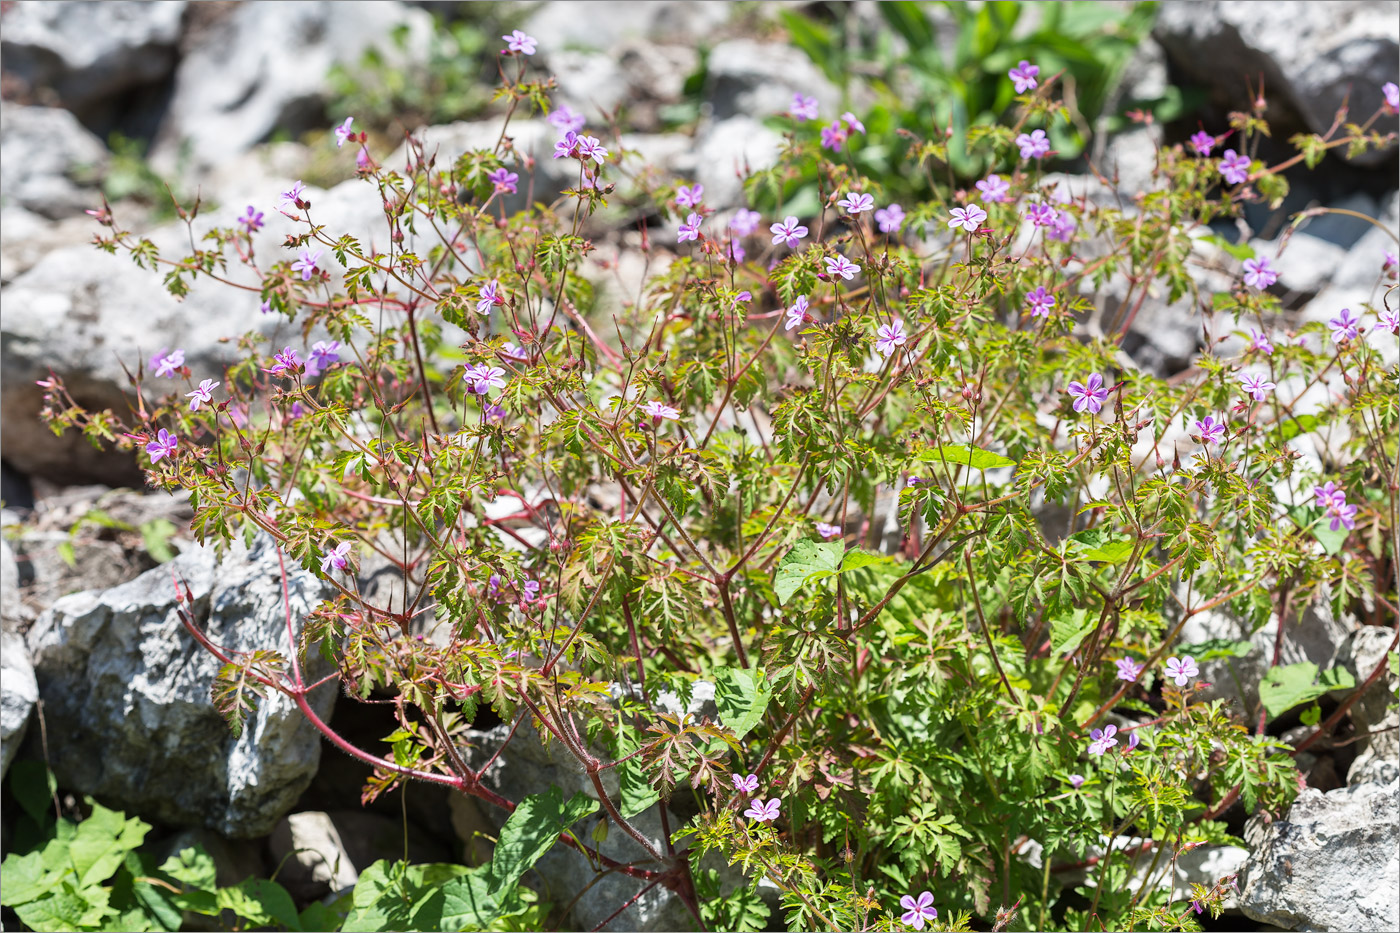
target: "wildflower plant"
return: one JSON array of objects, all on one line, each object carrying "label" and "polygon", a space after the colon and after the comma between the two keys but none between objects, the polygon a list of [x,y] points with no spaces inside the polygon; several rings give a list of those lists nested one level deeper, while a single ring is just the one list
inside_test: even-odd
[{"label": "wildflower plant", "polygon": [[[569,846],[596,868],[673,892],[702,924],[759,930],[770,921],[755,886],[768,878],[790,929],[871,930],[1002,928],[1194,928],[1201,904],[1218,909],[1225,882],[1184,899],[1154,881],[1190,846],[1231,840],[1226,813],[1281,812],[1299,788],[1290,748],[1265,728],[1286,709],[1240,709],[1203,696],[1199,673],[1216,648],[1180,645],[1183,626],[1207,611],[1293,626],[1311,601],[1328,598],[1338,612],[1394,611],[1393,567],[1397,533],[1395,337],[1379,300],[1317,323],[1288,334],[1261,260],[1227,293],[1203,292],[1189,265],[1205,224],[1284,197],[1283,169],[1343,146],[1354,152],[1385,142],[1369,122],[1295,140],[1300,155],[1273,166],[1253,158],[1263,113],[1239,113],[1211,139],[1230,142],[1227,164],[1202,157],[1200,140],[1160,151],[1154,188],[1136,199],[1057,198],[1024,124],[1058,108],[1056,73],[1031,61],[1009,61],[1007,127],[967,135],[974,156],[1000,169],[971,192],[933,181],[937,201],[894,210],[848,158],[859,115],[841,115],[846,149],[807,133],[816,101],[797,95],[783,162],[748,178],[747,197],[789,176],[815,178],[824,208],[809,218],[703,204],[701,187],[646,186],[615,128],[566,113],[555,156],[576,163],[579,182],[553,202],[509,215],[498,199],[531,165],[505,143],[514,114],[551,110],[533,39],[516,30],[499,49],[505,128],[495,149],[434,157],[410,141],[402,168],[364,142],[358,176],[386,211],[380,248],[320,226],[314,197],[298,182],[275,205],[299,225],[285,243],[267,241],[246,212],[195,230],[198,205],[183,212],[198,250],[167,257],[101,210],[98,246],[165,272],[171,294],[228,286],[302,327],[300,341],[277,347],[252,334],[223,378],[194,385],[180,349],[165,350],[133,379],[144,401],[127,416],[82,410],[56,376],[45,381],[49,422],[137,452],[154,487],[189,490],[196,537],[214,545],[261,535],[336,594],[306,617],[288,616],[288,642],[250,655],[224,652],[187,621],[191,635],[224,662],[212,695],[235,730],[263,696],[284,694],[338,747],[374,767],[367,800],[416,779],[445,786],[507,813],[511,851]],[[636,302],[601,317],[583,269],[603,206],[627,198],[686,214],[676,243],[647,242],[647,254],[666,253]],[[472,766],[502,752],[469,727],[486,707],[513,727],[506,745],[533,731],[577,761],[594,794],[513,799]],[[1191,369],[1170,381],[1128,365],[1120,346],[1146,296],[1157,293],[1200,309],[1208,343]],[[354,746],[310,712],[308,665],[319,654],[350,698],[392,693],[401,728],[377,747]],[[526,866],[503,856],[491,872],[448,881],[477,893],[474,924],[506,922]],[[405,582],[406,601],[381,606],[360,593],[354,574],[369,560],[392,566]],[[1115,275],[1132,283],[1119,319],[1086,329],[1087,295]],[[568,827],[596,811],[635,848],[619,861]],[[699,681],[715,683],[717,715],[675,715],[656,702],[663,689],[688,698]],[[682,803],[659,845],[632,822],[658,800]],[[1063,236],[1022,236],[1031,205],[1064,218]],[[698,860],[716,851],[746,883],[725,888]],[[1063,869],[1088,866],[1096,885],[1065,885]],[[1330,384],[1328,401],[1304,409],[1304,386]],[[242,260],[258,280],[242,286],[222,270]],[[1378,295],[1395,288],[1377,256]],[[1331,735],[1332,716],[1300,748]]]}]

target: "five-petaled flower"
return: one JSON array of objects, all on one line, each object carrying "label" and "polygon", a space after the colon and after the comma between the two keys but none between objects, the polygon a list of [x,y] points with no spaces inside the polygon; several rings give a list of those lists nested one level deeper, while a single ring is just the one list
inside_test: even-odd
[{"label": "five-petaled flower", "polygon": [[1021,60],[1018,66],[1009,71],[1008,75],[1013,82],[1016,93],[1021,94],[1037,87],[1037,79],[1040,69],[1025,60]]},{"label": "five-petaled flower", "polygon": [[167,429],[162,428],[158,431],[155,439],[146,444],[145,448],[153,464],[167,457],[173,458],[176,452],[178,444],[176,436],[171,434]]},{"label": "five-petaled flower", "polygon": [[795,248],[801,239],[806,237],[809,231],[805,225],[799,225],[797,217],[789,215],[780,223],[775,223],[770,226],[770,231],[773,235],[772,243],[776,245],[785,242],[788,247]]},{"label": "five-petaled flower", "polygon": [[643,410],[646,415],[652,418],[654,425],[658,426],[662,420],[678,421],[680,416],[679,410],[656,400],[652,400],[647,403]]},{"label": "five-petaled flower", "polygon": [[328,370],[341,360],[339,355],[340,341],[317,341],[313,345],[306,364],[306,376],[313,377]]},{"label": "five-petaled flower", "polygon": [[850,130],[864,134],[866,130],[862,122],[850,111],[847,111],[842,114],[842,119],[848,126]]},{"label": "five-petaled flower", "polygon": [[1243,264],[1244,272],[1243,281],[1250,287],[1261,290],[1273,285],[1278,280],[1278,271],[1271,267],[1269,259],[1265,257],[1247,259]]},{"label": "five-petaled flower", "polygon": [[1034,291],[1028,294],[1027,298],[1032,316],[1046,316],[1056,305],[1056,298],[1042,286],[1038,286]]},{"label": "five-petaled flower", "polygon": [[905,212],[898,203],[892,203],[888,207],[876,210],[873,214],[881,233],[890,234],[898,232],[905,219]]},{"label": "five-petaled flower", "polygon": [[1335,503],[1329,508],[1327,513],[1330,517],[1329,527],[1331,531],[1338,531],[1343,525],[1349,530],[1353,530],[1356,524],[1355,517],[1358,511],[1357,504]]},{"label": "five-petaled flower", "polygon": [[778,816],[781,802],[779,798],[771,798],[766,803],[756,798],[750,805],[744,815],[749,817],[758,822],[766,822],[776,820]]},{"label": "five-petaled flower", "polygon": [[925,923],[937,918],[937,910],[933,906],[933,895],[926,890],[919,894],[917,898],[907,894],[901,897],[900,904],[905,910],[901,917],[901,921],[917,930],[923,930]]},{"label": "five-petaled flower", "polygon": [[586,121],[584,116],[574,111],[566,105],[562,105],[548,115],[547,121],[562,132],[577,132],[582,130]]},{"label": "five-petaled flower", "polygon": [[1020,158],[1025,159],[1041,158],[1050,152],[1050,142],[1045,132],[1039,128],[1028,134],[1022,133],[1016,137],[1015,141],[1020,151]]},{"label": "five-petaled flower", "polygon": [[731,778],[735,790],[740,793],[751,793],[757,789],[758,783],[758,778],[756,774],[750,773],[743,776],[736,774],[732,775]]},{"label": "five-petaled flower", "polygon": [[1105,384],[1101,374],[1095,373],[1089,376],[1085,383],[1071,382],[1067,388],[1068,394],[1074,399],[1073,407],[1076,412],[1082,413],[1087,410],[1092,414],[1097,414],[1101,409],[1108,396],[1109,389]]},{"label": "five-petaled flower", "polygon": [[342,148],[345,142],[351,138],[354,134],[351,128],[354,118],[348,116],[343,123],[334,129],[334,134],[337,140],[337,148]]},{"label": "five-petaled flower", "polygon": [[874,199],[872,195],[856,192],[852,192],[837,203],[850,214],[856,214],[874,209]]},{"label": "five-petaled flower", "polygon": [[1346,491],[1338,487],[1334,481],[1330,481],[1324,485],[1314,487],[1313,493],[1315,497],[1315,503],[1318,507],[1329,509],[1336,505],[1345,504]]},{"label": "five-petaled flower", "polygon": [[791,330],[803,324],[807,319],[810,302],[806,296],[797,296],[793,306],[787,309],[785,317],[785,330]]},{"label": "five-petaled flower", "polygon": [[302,365],[299,356],[292,347],[288,346],[274,356],[274,363],[272,367],[263,370],[273,375],[279,375],[295,374]]},{"label": "five-petaled flower", "polygon": [[1201,129],[1191,136],[1188,141],[1195,153],[1199,156],[1204,157],[1209,156],[1216,142],[1215,137]]},{"label": "five-petaled flower", "polygon": [[1247,374],[1241,378],[1241,384],[1244,390],[1252,395],[1255,401],[1261,402],[1265,400],[1268,392],[1276,388],[1276,384],[1270,381],[1266,381],[1262,375],[1254,374]]},{"label": "five-petaled flower", "polygon": [[1393,335],[1400,331],[1400,309],[1386,309],[1378,312],[1378,325],[1379,329],[1387,331]]},{"label": "five-petaled flower", "polygon": [[986,179],[976,182],[975,186],[982,194],[982,199],[989,203],[1001,203],[1007,201],[1010,187],[1009,183],[996,174],[989,174]]},{"label": "five-petaled flower", "polygon": [[1048,204],[1040,203],[1032,203],[1027,208],[1027,218],[1036,226],[1049,226],[1058,218],[1058,212]]},{"label": "five-petaled flower", "polygon": [[1358,337],[1360,319],[1359,315],[1354,315],[1349,309],[1343,308],[1339,315],[1328,322],[1332,330],[1332,338],[1335,343],[1339,344]]},{"label": "five-petaled flower", "polygon": [[843,123],[837,121],[821,129],[820,134],[822,147],[836,152],[841,150],[849,134]]},{"label": "five-petaled flower", "polygon": [[790,114],[798,121],[815,120],[818,116],[818,103],[815,97],[795,92],[790,110]]},{"label": "five-petaled flower", "polygon": [[504,299],[499,292],[499,283],[497,279],[491,279],[481,287],[476,308],[478,314],[487,315],[493,306],[504,303]]},{"label": "five-petaled flower", "polygon": [[1115,662],[1117,669],[1117,678],[1129,682],[1136,682],[1145,667],[1130,656],[1126,656]]},{"label": "five-petaled flower", "polygon": [[182,349],[177,348],[166,354],[163,350],[150,359],[150,363],[155,377],[174,378],[179,374],[185,363],[185,355]]},{"label": "five-petaled flower", "polygon": [[1192,656],[1187,655],[1180,658],[1174,657],[1169,658],[1165,666],[1165,673],[1168,678],[1174,680],[1177,686],[1184,686],[1188,683],[1189,679],[1198,675],[1199,670]]},{"label": "five-petaled flower", "polygon": [[681,242],[698,239],[700,235],[699,229],[704,219],[702,215],[698,213],[690,213],[685,222],[680,225],[677,234],[677,241]]},{"label": "five-petaled flower", "polygon": [[831,540],[840,536],[842,532],[841,526],[823,522],[815,522],[815,531],[825,540]]},{"label": "five-petaled flower", "polygon": [[1086,778],[1078,774],[1070,774],[1068,779],[1073,788],[1077,790],[1085,783]]},{"label": "five-petaled flower", "polygon": [[860,270],[860,266],[841,255],[833,257],[825,257],[826,273],[834,278],[838,276],[844,280],[851,280]]},{"label": "five-petaled flower", "polygon": [[877,331],[876,350],[887,357],[908,340],[901,321],[896,320],[889,324],[880,326]]},{"label": "five-petaled flower", "polygon": [[492,403],[483,407],[483,415],[486,421],[491,422],[499,422],[504,420],[507,414],[506,410],[502,407]]},{"label": "five-petaled flower", "polygon": [[1247,156],[1239,155],[1232,149],[1226,149],[1219,162],[1219,169],[1223,178],[1231,185],[1244,184],[1248,179],[1250,160]]},{"label": "five-petaled flower", "polygon": [[302,280],[309,281],[316,269],[322,250],[304,249],[300,252],[298,260],[291,264],[291,271],[300,271]]},{"label": "five-petaled flower", "polygon": [[1400,87],[1394,82],[1386,82],[1382,87],[1384,102],[1383,106],[1387,113],[1394,115],[1400,112]]},{"label": "five-petaled flower", "polygon": [[505,371],[498,367],[493,367],[485,363],[466,367],[463,378],[473,393],[483,396],[488,394],[493,389],[501,389],[505,387]]},{"label": "five-petaled flower", "polygon": [[301,180],[297,180],[291,188],[281,194],[279,198],[279,205],[288,205],[294,208],[299,208],[306,203],[303,198],[304,186]]},{"label": "five-petaled flower", "polygon": [[513,194],[517,193],[518,174],[510,171],[502,166],[489,173],[487,178],[493,184],[495,192]]},{"label": "five-petaled flower", "polygon": [[507,42],[508,46],[505,52],[518,52],[524,55],[533,55],[536,51],[536,40],[517,28],[511,34],[502,36],[503,41]]},{"label": "five-petaled flower", "polygon": [[975,204],[971,204],[965,208],[951,208],[948,228],[961,228],[970,233],[975,233],[987,216],[985,211]]},{"label": "five-petaled flower", "polygon": [[1200,442],[1204,444],[1223,444],[1226,426],[1223,420],[1217,422],[1211,414],[1195,422],[1195,428],[1200,436]]},{"label": "five-petaled flower", "polygon": [[702,201],[704,192],[704,184],[697,184],[693,186],[679,186],[676,196],[676,201],[678,205],[691,208],[698,207]]},{"label": "five-petaled flower", "polygon": [[553,159],[574,157],[577,153],[578,147],[578,134],[572,130],[567,130],[554,146]]},{"label": "five-petaled flower", "polygon": [[212,400],[212,390],[222,384],[211,379],[204,379],[196,389],[186,394],[186,398],[191,398],[190,411],[198,411],[200,404],[210,404]]},{"label": "five-petaled flower", "polygon": [[1102,755],[1118,743],[1115,737],[1117,726],[1110,724],[1103,729],[1093,729],[1090,733],[1091,742],[1089,748],[1090,755]]},{"label": "five-petaled flower", "polygon": [[761,220],[761,214],[757,211],[746,209],[740,209],[730,221],[729,229],[739,236],[745,236],[750,235],[756,231]]},{"label": "five-petaled flower", "polygon": [[242,217],[238,218],[238,223],[244,225],[248,233],[251,233],[262,228],[264,224],[263,220],[264,214],[255,210],[254,206],[250,205],[246,207],[246,214]]},{"label": "five-petaled flower", "polygon": [[329,574],[333,571],[344,571],[348,565],[348,555],[352,546],[352,542],[342,542],[327,552],[321,562],[322,573]]},{"label": "five-petaled flower", "polygon": [[608,150],[601,145],[600,140],[592,136],[585,136],[577,137],[577,156],[583,160],[591,159],[601,165],[608,157]]},{"label": "five-petaled flower", "polygon": [[1249,349],[1261,351],[1267,355],[1272,355],[1274,351],[1274,347],[1264,332],[1256,330],[1251,330],[1251,341]]}]

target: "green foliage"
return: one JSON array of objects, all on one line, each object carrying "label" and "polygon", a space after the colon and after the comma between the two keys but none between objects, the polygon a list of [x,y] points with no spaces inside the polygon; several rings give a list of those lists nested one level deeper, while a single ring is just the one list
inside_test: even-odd
[{"label": "green foliage", "polygon": [[1356,682],[1350,672],[1342,668],[1334,668],[1320,673],[1316,664],[1305,661],[1270,669],[1260,684],[1260,699],[1270,716],[1276,717],[1297,706],[1311,701],[1333,690],[1354,687]]}]

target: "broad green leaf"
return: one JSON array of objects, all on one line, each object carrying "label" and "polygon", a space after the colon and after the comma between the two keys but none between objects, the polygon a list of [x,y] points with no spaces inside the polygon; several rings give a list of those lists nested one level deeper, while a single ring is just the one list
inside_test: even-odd
[{"label": "broad green leaf", "polygon": [[[658,791],[647,781],[643,767],[639,759],[633,758],[617,766],[619,781],[619,810],[625,818],[630,819],[648,809],[660,799]],[[618,729],[618,758],[624,757],[637,749],[639,745],[633,729],[624,723]]]},{"label": "broad green leaf", "polygon": [[1254,248],[1247,242],[1231,243],[1223,237],[1217,234],[1200,237],[1201,242],[1209,243],[1218,247],[1236,259],[1241,261],[1254,258],[1256,254]]},{"label": "broad green leaf", "polygon": [[813,578],[820,579],[838,572],[841,568],[845,545],[842,541],[818,542],[804,539],[797,542],[779,563],[774,582],[774,589],[781,605],[785,605],[794,593]]},{"label": "broad green leaf", "polygon": [[844,573],[864,568],[871,565],[893,563],[893,559],[889,556],[854,548],[845,552],[842,559],[840,572]]},{"label": "broad green leaf", "polygon": [[1051,622],[1051,650],[1053,656],[1063,656],[1077,649],[1088,635],[1093,631],[1098,619],[1083,608],[1078,608],[1053,618]]},{"label": "broad green leaf", "polygon": [[1308,414],[1291,417],[1278,423],[1275,429],[1278,441],[1282,443],[1300,435],[1310,433],[1318,427],[1320,423],[1316,416]]},{"label": "broad green leaf", "polygon": [[531,795],[521,801],[501,829],[490,866],[491,874],[491,896],[498,901],[515,886],[521,876],[554,845],[559,835],[580,819],[596,810],[599,802],[579,791],[566,803],[563,799],[563,790],[554,785],[546,793]]},{"label": "broad green leaf", "polygon": [[918,458],[924,461],[941,461],[951,464],[965,465],[981,470],[1003,467],[1016,466],[1016,461],[986,449],[967,446],[940,446],[921,452]]},{"label": "broad green leaf", "polygon": [[1305,661],[1271,669],[1260,684],[1260,698],[1270,717],[1276,717],[1298,705],[1314,700],[1335,689],[1352,687],[1356,684],[1350,672],[1340,668],[1334,668],[1319,675],[1317,665]]},{"label": "broad green leaf", "polygon": [[410,928],[418,930],[480,930],[489,928],[501,914],[511,912],[521,907],[513,885],[503,896],[494,892],[490,866],[480,866],[437,886],[431,895],[420,903],[414,912]]},{"label": "broad green leaf", "polygon": [[0,874],[3,878],[3,884],[0,888],[0,905],[13,908],[40,898],[59,884],[64,876],[64,872],[45,869],[43,856],[38,851],[16,856],[12,851],[0,865]]},{"label": "broad green leaf", "polygon": [[280,885],[273,881],[260,878],[247,878],[234,887],[218,889],[217,896],[219,907],[231,910],[254,926],[271,926],[275,924],[293,931],[301,930],[298,913],[290,894]]},{"label": "broad green leaf", "polygon": [[[108,890],[96,886],[79,892],[70,884],[65,883],[58,889],[38,899],[18,906],[15,910],[21,921],[31,930],[41,933],[58,933],[82,929],[86,926],[97,926],[104,915]],[[101,905],[92,903],[94,899],[101,899]]]},{"label": "broad green leaf", "polygon": [[1239,641],[1223,638],[1218,638],[1198,643],[1178,646],[1174,652],[1180,656],[1188,655],[1198,662],[1203,662],[1232,657],[1245,657],[1255,648],[1250,641]]},{"label": "broad green leaf", "polygon": [[716,689],[715,700],[721,724],[732,730],[737,738],[742,739],[761,721],[773,692],[765,671],[761,668],[753,668],[746,670],[735,668],[717,668],[714,673]]},{"label": "broad green leaf", "polygon": [[1084,559],[1111,563],[1120,563],[1128,558],[1132,553],[1134,542],[1130,535],[1115,533],[1101,527],[1097,527],[1078,532],[1070,536],[1070,540],[1076,543],[1076,555]]},{"label": "broad green leaf", "polygon": [[77,875],[77,887],[84,888],[100,884],[111,877],[124,860],[126,853],[138,847],[151,827],[137,818],[127,819],[124,813],[110,810],[88,799],[93,809],[91,815],[79,824],[76,834],[69,844],[69,857]]},{"label": "broad green leaf", "polygon": [[1341,552],[1350,533],[1344,526],[1339,525],[1338,529],[1334,532],[1330,527],[1330,520],[1325,516],[1316,522],[1312,529],[1314,537],[1322,546],[1325,552],[1331,556],[1335,556]]},{"label": "broad green leaf", "polygon": [[183,850],[167,859],[157,870],[174,879],[197,889],[212,890],[216,885],[216,868],[212,857],[201,847],[190,847]]}]

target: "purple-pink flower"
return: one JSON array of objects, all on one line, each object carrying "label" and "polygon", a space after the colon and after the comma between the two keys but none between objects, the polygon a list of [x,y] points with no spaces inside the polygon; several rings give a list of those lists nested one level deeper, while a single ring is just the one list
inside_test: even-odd
[{"label": "purple-pink flower", "polygon": [[1092,414],[1096,414],[1101,410],[1109,391],[1100,373],[1094,373],[1089,376],[1085,383],[1071,382],[1067,388],[1068,394],[1074,399],[1073,407],[1076,412],[1082,413],[1087,410]]},{"label": "purple-pink flower", "polygon": [[1050,142],[1045,132],[1039,128],[1029,134],[1023,133],[1017,136],[1015,141],[1020,150],[1020,158],[1025,159],[1041,158],[1050,152]]},{"label": "purple-pink flower", "polygon": [[274,356],[274,363],[272,367],[263,370],[268,373],[276,376],[295,374],[302,365],[299,356],[292,347],[286,346],[283,351]]},{"label": "purple-pink flower", "polygon": [[822,522],[815,522],[815,531],[824,539],[831,540],[840,536],[842,532],[841,526]]},{"label": "purple-pink flower", "polygon": [[576,133],[582,130],[586,122],[585,117],[581,114],[577,113],[566,105],[562,105],[548,115],[547,119],[550,124],[562,132],[572,132]]},{"label": "purple-pink flower", "polygon": [[1009,71],[1008,75],[1013,82],[1016,93],[1021,94],[1037,87],[1037,79],[1040,69],[1025,60],[1021,60],[1017,66]]},{"label": "purple-pink flower", "polygon": [[1125,754],[1130,753],[1136,749],[1140,743],[1140,739],[1137,732],[1133,730],[1129,735],[1126,745],[1121,751]]},{"label": "purple-pink flower", "polygon": [[1379,329],[1387,331],[1394,335],[1400,332],[1400,310],[1385,309],[1378,313],[1378,325]]},{"label": "purple-pink flower", "polygon": [[704,219],[702,215],[697,213],[690,213],[685,222],[679,226],[677,236],[677,241],[681,242],[698,239],[700,235],[699,229]]},{"label": "purple-pink flower", "polygon": [[496,192],[512,194],[517,193],[518,174],[510,171],[504,167],[499,167],[487,175],[488,179],[493,185]]},{"label": "purple-pink flower", "polygon": [[321,562],[322,573],[329,574],[333,571],[344,571],[348,564],[348,554],[352,546],[352,542],[342,542],[326,553]]},{"label": "purple-pink flower", "polygon": [[1027,218],[1036,226],[1047,226],[1052,224],[1058,216],[1058,212],[1048,204],[1040,203],[1032,203],[1027,208]]},{"label": "purple-pink flower", "polygon": [[1230,184],[1236,185],[1245,183],[1248,179],[1250,160],[1247,156],[1239,155],[1232,149],[1226,149],[1219,162],[1219,169],[1223,178]]},{"label": "purple-pink flower", "polygon": [[1268,355],[1272,355],[1274,351],[1274,347],[1264,332],[1256,330],[1251,330],[1251,341],[1249,349],[1260,351]]},{"label": "purple-pink flower", "polygon": [[1327,514],[1332,518],[1329,524],[1330,531],[1338,531],[1343,525],[1349,530],[1354,530],[1356,523],[1355,518],[1359,507],[1355,504],[1339,503],[1330,507]]},{"label": "purple-pink flower", "polygon": [[553,158],[557,159],[574,157],[577,153],[578,147],[578,133],[572,130],[567,130],[554,146]]},{"label": "purple-pink flower", "polygon": [[222,384],[209,378],[201,381],[200,385],[193,391],[186,393],[186,397],[191,399],[190,411],[198,411],[200,404],[210,404],[212,400],[212,390]]},{"label": "purple-pink flower", "polygon": [[1042,286],[1038,286],[1034,291],[1028,294],[1027,299],[1031,316],[1046,316],[1056,305],[1056,298]]},{"label": "purple-pink flower", "polygon": [[474,394],[482,396],[486,395],[493,389],[502,389],[506,385],[504,369],[490,366],[485,363],[467,367],[464,373],[463,379]]},{"label": "purple-pink flower", "polygon": [[1136,682],[1145,667],[1130,656],[1126,656],[1115,663],[1117,668],[1117,678],[1129,682]]},{"label": "purple-pink flower", "polygon": [[351,127],[354,117],[347,117],[345,121],[334,129],[334,134],[337,140],[337,148],[342,148],[345,142],[354,135]]},{"label": "purple-pink flower", "polygon": [[1078,774],[1070,774],[1068,779],[1073,788],[1077,790],[1085,783],[1086,778]]},{"label": "purple-pink flower", "polygon": [[771,798],[766,803],[756,798],[749,806],[744,815],[749,817],[758,822],[769,822],[777,819],[781,802],[779,798]]},{"label": "purple-pink flower", "polygon": [[858,132],[864,134],[866,130],[862,122],[850,111],[847,111],[842,114],[842,120],[847,124],[849,131]]},{"label": "purple-pink flower", "polygon": [[844,125],[839,121],[822,128],[820,132],[821,144],[823,148],[838,152],[841,150],[848,137],[848,133]]},{"label": "purple-pink flower", "polygon": [[145,448],[153,464],[166,457],[174,458],[178,444],[176,436],[171,434],[168,430],[160,428],[157,433],[156,438],[148,443]]},{"label": "purple-pink flower", "polygon": [[1185,686],[1190,678],[1197,676],[1199,672],[1198,668],[1192,656],[1186,655],[1179,659],[1175,657],[1169,658],[1165,666],[1165,673],[1168,678],[1174,680],[1177,686]]},{"label": "purple-pink flower", "polygon": [[732,782],[736,791],[740,793],[752,793],[758,787],[758,778],[756,774],[750,773],[743,776],[736,774],[731,776]]},{"label": "purple-pink flower", "polygon": [[1205,157],[1210,155],[1216,143],[1215,137],[1201,129],[1191,136],[1188,141],[1195,153],[1199,156]]},{"label": "purple-pink flower", "polygon": [[1315,498],[1315,503],[1318,507],[1329,509],[1336,505],[1345,504],[1346,491],[1338,487],[1334,481],[1330,481],[1324,485],[1315,487],[1313,491]]},{"label": "purple-pink flower", "polygon": [[644,413],[653,419],[654,425],[659,425],[662,420],[669,420],[678,421],[680,416],[679,410],[656,400],[651,400],[644,408]]},{"label": "purple-pink flower", "polygon": [[809,305],[809,299],[805,296],[797,296],[793,306],[787,309],[785,317],[785,330],[791,330],[801,325],[807,320]]},{"label": "purple-pink flower", "polygon": [[600,140],[595,137],[585,135],[577,138],[577,156],[582,160],[591,159],[601,165],[608,156],[608,150],[601,145]]},{"label": "purple-pink flower", "polygon": [[536,53],[536,40],[517,28],[510,34],[501,37],[507,44],[507,52],[517,52],[527,56]]},{"label": "purple-pink flower", "polygon": [[313,377],[328,370],[340,361],[338,350],[340,346],[339,341],[317,341],[312,347],[306,365],[306,376]]},{"label": "purple-pink flower", "polygon": [[1009,183],[996,174],[989,174],[986,179],[976,182],[975,186],[982,194],[982,199],[988,203],[1001,203],[1007,201],[1010,187]]},{"label": "purple-pink flower", "polygon": [[905,345],[907,337],[901,321],[896,320],[889,324],[880,326],[877,330],[876,350],[883,355],[887,356],[894,352],[899,347]]},{"label": "purple-pink flower", "polygon": [[504,420],[507,414],[506,410],[502,407],[498,405],[489,403],[483,407],[483,415],[487,422],[499,422]]},{"label": "purple-pink flower", "polygon": [[932,906],[934,898],[930,891],[925,890],[919,894],[917,898],[907,894],[901,897],[900,904],[905,910],[901,917],[901,921],[917,930],[923,930],[925,923],[937,918],[937,910]]},{"label": "purple-pink flower", "polygon": [[1199,432],[1201,443],[1206,444],[1223,444],[1226,426],[1223,420],[1217,422],[1213,416],[1208,415],[1204,419],[1195,421],[1195,429]]},{"label": "purple-pink flower", "polygon": [[303,249],[300,253],[298,259],[291,266],[292,272],[300,271],[302,281],[309,281],[316,269],[322,250]]},{"label": "purple-pink flower", "polygon": [[981,224],[987,217],[987,213],[976,204],[971,204],[964,208],[951,208],[948,228],[961,228],[970,233],[974,233],[979,229]]},{"label": "purple-pink flower", "polygon": [[504,300],[499,291],[499,281],[493,278],[481,287],[476,308],[477,314],[487,315],[494,305],[504,304]]},{"label": "purple-pink flower", "polygon": [[678,205],[690,208],[698,207],[702,202],[704,191],[703,183],[692,186],[680,186],[677,191],[676,200]]},{"label": "purple-pink flower", "polygon": [[818,103],[815,97],[795,92],[790,110],[791,115],[800,122],[817,119],[819,113],[818,108]]},{"label": "purple-pink flower", "polygon": [[1394,82],[1386,82],[1382,87],[1384,99],[1384,108],[1389,114],[1394,115],[1400,112],[1400,87]]},{"label": "purple-pink flower", "polygon": [[244,225],[248,233],[251,233],[262,228],[264,224],[263,220],[264,214],[255,210],[254,206],[250,205],[246,207],[246,214],[242,217],[238,218],[238,223]]},{"label": "purple-pink flower", "polygon": [[291,188],[281,194],[279,198],[279,205],[288,205],[295,209],[300,207],[302,203],[305,203],[302,197],[304,190],[304,186],[301,180],[297,180]]},{"label": "purple-pink flower", "polygon": [[156,377],[175,378],[183,367],[185,362],[185,355],[182,349],[176,348],[167,353],[163,350],[151,358],[150,365]]},{"label": "purple-pink flower", "polygon": [[1358,337],[1358,326],[1361,320],[1359,315],[1353,315],[1350,309],[1344,308],[1337,316],[1329,321],[1329,325],[1332,329],[1332,338],[1335,343],[1339,344]]},{"label": "purple-pink flower", "polygon": [[1090,755],[1103,755],[1111,748],[1117,744],[1117,740],[1114,736],[1117,732],[1117,726],[1110,724],[1103,729],[1093,729],[1090,733],[1091,742],[1089,748]]},{"label": "purple-pink flower", "polygon": [[745,236],[753,234],[757,229],[761,220],[761,214],[754,210],[740,209],[730,221],[729,227],[737,236]]},{"label": "purple-pink flower", "polygon": [[1248,374],[1242,377],[1241,382],[1243,389],[1253,397],[1255,401],[1261,402],[1265,400],[1268,392],[1276,388],[1276,384],[1265,380],[1262,375],[1254,374]]},{"label": "purple-pink flower", "polygon": [[789,215],[780,223],[775,223],[770,226],[770,231],[773,235],[772,243],[776,245],[785,242],[788,247],[795,248],[801,239],[806,237],[809,231],[805,225],[799,225],[797,217]]},{"label": "purple-pink flower", "polygon": [[839,255],[837,257],[825,257],[826,272],[829,276],[836,277],[838,276],[844,280],[851,280],[860,270],[860,266],[843,256]]},{"label": "purple-pink flower", "polygon": [[1278,280],[1278,271],[1271,267],[1270,262],[1267,257],[1247,259],[1243,264],[1244,272],[1243,279],[1246,285],[1261,290],[1273,285]]},{"label": "purple-pink flower", "polygon": [[1056,215],[1052,222],[1046,236],[1050,239],[1066,243],[1070,241],[1076,226],[1076,221],[1066,211],[1057,211]]},{"label": "purple-pink flower", "polygon": [[874,212],[874,217],[881,233],[890,234],[898,232],[902,225],[906,216],[901,206],[897,203],[893,203],[886,208],[879,209]]},{"label": "purple-pink flower", "polygon": [[874,200],[872,195],[856,192],[852,192],[838,202],[839,206],[846,210],[849,214],[856,214],[874,209]]}]

